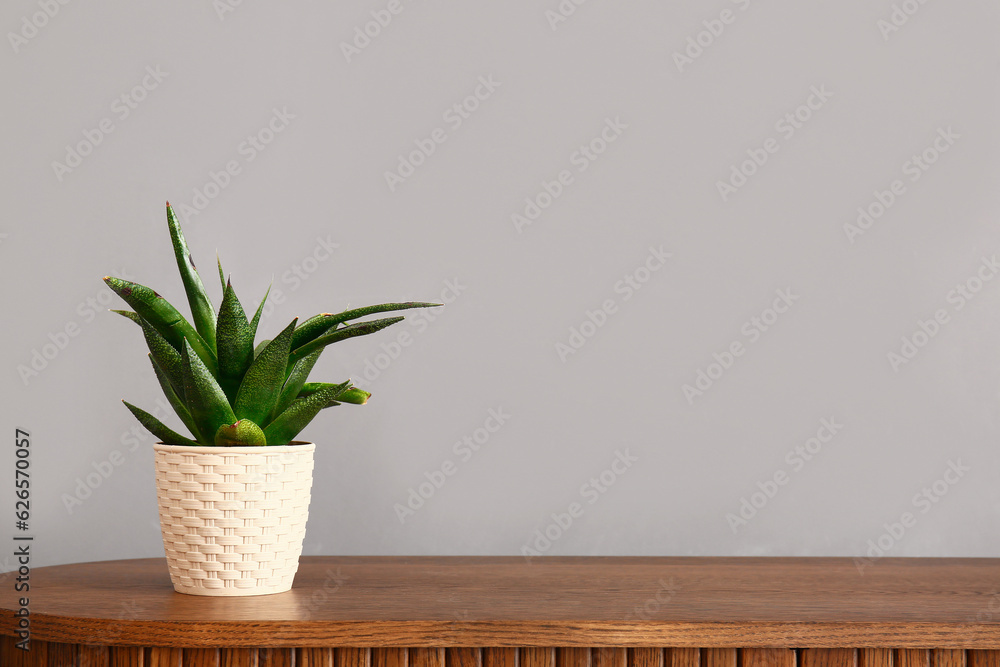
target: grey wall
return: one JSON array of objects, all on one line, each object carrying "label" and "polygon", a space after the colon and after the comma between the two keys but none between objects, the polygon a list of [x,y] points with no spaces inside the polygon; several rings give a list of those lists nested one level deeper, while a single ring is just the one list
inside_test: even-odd
[{"label": "grey wall", "polygon": [[[296,316],[397,299],[446,300],[448,306],[372,337],[338,344],[321,359],[315,379],[353,379],[375,394],[370,404],[324,412],[302,435],[319,444],[306,554],[520,554],[525,546],[545,554],[870,555],[941,556],[999,555],[1000,271],[997,4],[986,0],[621,2],[444,2],[405,0],[328,3],[95,3],[12,0],[3,5],[3,215],[0,251],[5,319],[2,390],[10,467],[15,426],[32,432],[34,564],[162,555],[152,479],[152,438],[135,427],[120,398],[154,409],[159,394],[136,329],[104,308],[117,306],[99,279],[116,271],[184,303],[164,223],[163,200],[180,208],[191,247],[216,301],[220,296],[213,265],[217,250],[244,301],[254,305],[272,280],[274,305],[261,328],[268,338]],[[351,51],[357,31],[376,31],[372,11],[388,23]],[[410,174],[399,161],[434,144]],[[412,492],[429,496],[411,513],[402,513]],[[10,474],[0,497],[14,511]],[[565,530],[555,522],[575,504]]]}]

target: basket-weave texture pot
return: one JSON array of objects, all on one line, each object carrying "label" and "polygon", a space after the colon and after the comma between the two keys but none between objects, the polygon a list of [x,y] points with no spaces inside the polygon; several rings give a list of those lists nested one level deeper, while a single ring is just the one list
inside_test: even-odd
[{"label": "basket-weave texture pot", "polygon": [[290,590],[302,550],[311,493],[314,443],[295,443],[282,446],[236,447],[181,446],[156,443],[154,447],[156,485],[162,535],[171,580],[176,592],[212,596],[234,596],[278,593]]}]

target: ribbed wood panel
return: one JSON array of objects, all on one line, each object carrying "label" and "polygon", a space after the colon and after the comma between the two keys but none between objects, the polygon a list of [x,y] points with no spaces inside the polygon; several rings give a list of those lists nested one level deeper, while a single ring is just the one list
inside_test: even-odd
[{"label": "ribbed wood panel", "polygon": [[220,653],[221,661],[221,667],[258,667],[259,662],[257,649],[250,648],[250,649],[231,648],[227,649],[221,649]]},{"label": "ribbed wood panel", "polygon": [[335,667],[371,667],[371,649],[365,648],[337,648],[334,653]]},{"label": "ribbed wood panel", "polygon": [[371,655],[372,667],[408,667],[408,661],[409,653],[406,648],[374,648]]},{"label": "ribbed wood panel", "polygon": [[738,653],[736,648],[706,648],[701,650],[701,667],[737,667]]},{"label": "ribbed wood panel", "polygon": [[482,650],[478,648],[447,648],[445,658],[446,667],[483,667],[483,661]]},{"label": "ribbed wood panel", "polygon": [[627,667],[663,667],[663,648],[643,648],[632,648],[628,650],[627,659]]},{"label": "ribbed wood panel", "polygon": [[969,650],[967,656],[968,667],[1000,667],[1000,650]]},{"label": "ribbed wood panel", "polygon": [[295,667],[295,649],[289,648],[261,648],[257,650],[258,667]]},{"label": "ribbed wood panel", "polygon": [[931,652],[931,667],[966,667],[967,658],[966,651],[959,649],[936,649]]},{"label": "ribbed wood panel", "polygon": [[856,649],[823,649],[804,649],[799,652],[799,657],[800,667],[858,667],[858,657]]},{"label": "ribbed wood panel", "polygon": [[[517,648],[498,648],[490,647],[482,649],[482,653],[483,667],[519,667],[519,652]],[[607,667],[625,667],[621,664]]]},{"label": "ribbed wood panel", "polygon": [[153,647],[146,649],[145,656],[148,663],[146,667],[184,667],[184,649],[168,647]]},{"label": "ribbed wood panel", "polygon": [[121,646],[115,646],[110,648],[110,659],[109,663],[110,667],[145,667],[144,652],[143,647]]},{"label": "ribbed wood panel", "polygon": [[877,648],[866,648],[858,650],[858,661],[859,667],[894,667],[895,659],[895,654],[893,649]]},{"label": "ribbed wood panel", "polygon": [[741,667],[796,667],[796,651],[793,649],[779,648],[769,648],[763,649],[757,648],[741,650]]},{"label": "ribbed wood panel", "polygon": [[17,649],[15,637],[0,636],[0,667],[1000,667],[1000,650],[929,649],[773,648],[716,648],[530,647],[367,648],[345,647],[186,649],[163,647],[147,647],[76,645],[32,640],[30,652]]},{"label": "ribbed wood panel", "polygon": [[528,648],[521,648],[519,651],[519,657],[520,667],[555,667],[555,648],[537,647],[532,647]]},{"label": "ribbed wood panel", "polygon": [[895,667],[930,667],[930,651],[925,649],[898,649],[895,657],[896,663]]},{"label": "ribbed wood panel", "polygon": [[592,655],[591,649],[587,648],[558,648],[556,652],[556,667],[591,667]]},{"label": "ribbed wood panel", "polygon": [[626,667],[627,661],[627,648],[603,647],[592,649],[592,654],[591,661],[592,667]]},{"label": "ribbed wood panel", "polygon": [[335,649],[327,647],[307,647],[297,649],[295,667],[335,667],[334,653]]},{"label": "ribbed wood panel", "polygon": [[91,645],[85,644],[77,646],[77,654],[79,662],[79,667],[109,667],[110,663],[110,648],[107,646]]},{"label": "ribbed wood panel", "polygon": [[667,667],[700,667],[701,657],[701,649],[697,648],[671,648],[666,650],[664,658]]},{"label": "ribbed wood panel", "polygon": [[183,653],[184,667],[221,667],[221,657],[219,649],[184,649]]}]

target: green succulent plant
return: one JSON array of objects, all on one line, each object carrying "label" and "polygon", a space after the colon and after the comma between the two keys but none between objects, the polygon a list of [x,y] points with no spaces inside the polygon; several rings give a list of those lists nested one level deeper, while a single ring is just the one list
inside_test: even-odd
[{"label": "green succulent plant", "polygon": [[186,244],[178,219],[168,201],[165,209],[175,257],[191,310],[193,325],[168,301],[149,287],[107,275],[103,281],[133,309],[113,310],[139,325],[146,341],[153,370],[168,401],[193,438],[189,438],[172,430],[151,414],[123,400],[125,405],[145,428],[166,444],[232,446],[288,444],[323,409],[343,404],[364,404],[371,394],[352,385],[350,380],[340,383],[306,382],[325,346],[347,339],[370,334],[403,320],[402,315],[364,321],[354,321],[374,314],[442,305],[422,302],[388,303],[352,309],[338,313],[321,313],[300,323],[297,317],[271,340],[254,341],[270,287],[250,321],[218,261],[219,276],[224,292],[218,315],[209,299]]}]

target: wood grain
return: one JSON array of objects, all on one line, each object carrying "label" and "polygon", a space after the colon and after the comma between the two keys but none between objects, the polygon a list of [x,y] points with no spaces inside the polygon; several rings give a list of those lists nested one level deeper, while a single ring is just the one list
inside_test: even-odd
[{"label": "wood grain", "polygon": [[79,667],[109,667],[110,663],[110,648],[106,646],[90,645],[84,644],[77,646]]},{"label": "wood grain", "polygon": [[558,648],[556,652],[556,667],[591,667],[591,649],[585,648],[563,647],[565,648]]},{"label": "wood grain", "polygon": [[996,650],[971,650],[967,652],[967,660],[970,667],[1000,667],[1000,651]]},{"label": "wood grain", "polygon": [[671,648],[666,651],[665,660],[667,667],[700,667],[701,655],[701,650],[698,648]]},{"label": "wood grain", "polygon": [[296,667],[335,667],[335,657],[333,648],[325,647],[302,647],[297,650],[295,663]]},{"label": "wood grain", "polygon": [[[1000,649],[1000,616],[971,623],[1000,584],[1000,559],[885,558],[860,577],[850,558],[761,558],[545,557],[526,562],[519,557],[304,557],[291,592],[243,598],[206,598],[173,592],[163,559],[108,561],[38,568],[32,571],[32,639],[40,641],[197,648],[315,647],[411,648],[548,647],[589,649],[594,647],[769,648]],[[14,591],[0,588],[0,634],[12,635],[16,626]],[[635,600],[646,599],[666,581],[677,583],[669,602],[635,615]],[[930,655],[900,655],[905,664],[879,667],[929,667]],[[315,592],[329,584],[330,572],[339,572],[337,593],[318,597]],[[886,655],[861,652],[857,667],[872,667]]]},{"label": "wood grain", "polygon": [[144,667],[144,652],[142,647],[128,646],[116,646],[110,648],[110,656],[109,667]]},{"label": "wood grain", "polygon": [[145,654],[145,658],[147,663],[146,667],[184,667],[183,658],[184,650],[180,648],[162,647],[151,647],[146,649]]},{"label": "wood grain", "polygon": [[295,667],[295,649],[289,648],[261,648],[257,650],[258,667]]},{"label": "wood grain", "polygon": [[445,661],[446,667],[482,667],[482,651],[478,648],[449,648],[446,650]]},{"label": "wood grain", "polygon": [[805,649],[800,652],[799,659],[800,667],[858,667],[858,657],[856,649]]},{"label": "wood grain", "polygon": [[707,648],[701,650],[701,667],[737,667],[738,654],[736,648]]},{"label": "wood grain", "polygon": [[626,667],[627,659],[627,649],[615,647],[602,647],[592,649],[591,662],[592,660],[592,667]]},{"label": "wood grain", "polygon": [[936,649],[931,651],[931,667],[966,667],[966,651],[958,649]]},{"label": "wood grain", "polygon": [[858,650],[858,661],[859,667],[894,667],[894,650],[886,648],[864,648]]},{"label": "wood grain", "polygon": [[373,667],[408,667],[408,652],[406,648],[376,648],[372,650],[372,663]]},{"label": "wood grain", "polygon": [[445,648],[412,648],[408,650],[408,659],[409,667],[445,667]]},{"label": "wood grain", "polygon": [[[487,647],[482,649],[483,667],[519,667],[519,651],[515,648],[505,648]],[[624,667],[624,664],[620,665],[609,665],[606,667]]]},{"label": "wood grain", "polygon": [[925,649],[916,649],[902,650],[896,651],[896,667],[930,667],[930,651]]},{"label": "wood grain", "polygon": [[257,649],[245,649],[225,648],[220,651],[221,667],[258,667],[258,653]]},{"label": "wood grain", "polygon": [[183,651],[184,667],[221,667],[221,657],[219,648],[190,648]]},{"label": "wood grain", "polygon": [[77,647],[73,645],[53,642],[48,644],[47,649],[47,657],[49,665],[58,666],[64,665],[69,666],[77,665]]},{"label": "wood grain", "polygon": [[555,667],[555,648],[541,647],[530,647],[520,649],[519,656],[520,667]]},{"label": "wood grain", "polygon": [[629,648],[627,656],[627,667],[663,667],[663,649],[659,648]]},{"label": "wood grain", "polygon": [[371,650],[367,648],[336,648],[334,654],[335,667],[371,667]]},{"label": "wood grain", "polygon": [[741,649],[741,667],[796,667],[796,654],[795,650],[783,648],[753,648],[749,649]]}]

